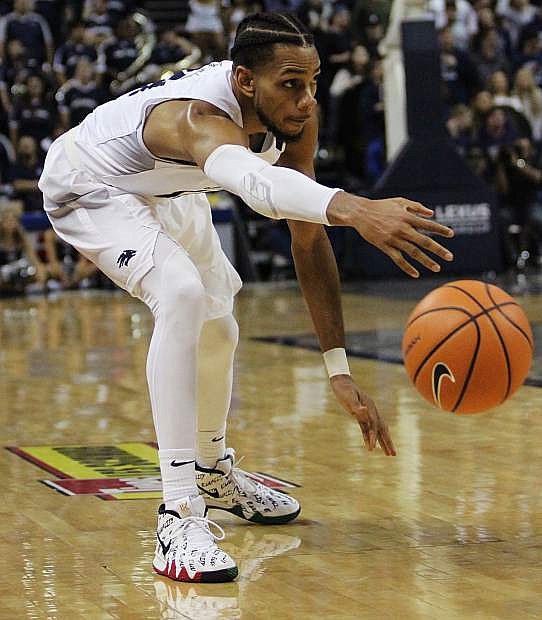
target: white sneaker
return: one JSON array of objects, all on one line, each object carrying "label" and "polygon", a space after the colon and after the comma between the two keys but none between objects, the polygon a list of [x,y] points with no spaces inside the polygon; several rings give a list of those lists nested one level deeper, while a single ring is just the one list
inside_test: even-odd
[{"label": "white sneaker", "polygon": [[[221,527],[207,518],[205,504],[201,497],[193,498],[186,497],[179,502],[177,511],[166,510],[163,503],[158,510],[157,544],[152,568],[159,574],[177,581],[198,582],[225,582],[234,580],[239,572],[233,559],[216,545],[215,540],[221,540],[226,536]],[[211,531],[211,525],[221,533],[217,535]]]},{"label": "white sneaker", "polygon": [[227,511],[249,521],[264,524],[282,524],[293,520],[300,512],[300,505],[295,499],[284,493],[271,489],[249,477],[246,472],[236,467],[234,463],[235,453],[233,449],[228,448],[223,459],[218,460],[214,468],[208,469],[196,464],[196,482],[208,508],[214,508]]}]

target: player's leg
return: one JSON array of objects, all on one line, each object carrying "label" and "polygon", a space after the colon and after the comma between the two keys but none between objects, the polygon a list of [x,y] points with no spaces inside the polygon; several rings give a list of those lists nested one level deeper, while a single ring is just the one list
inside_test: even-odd
[{"label": "player's leg", "polygon": [[237,322],[231,313],[226,316],[205,322],[200,337],[198,361],[198,382],[197,405],[198,414],[197,433],[197,462],[205,467],[213,467],[226,453],[226,424],[231,402],[233,378],[233,363],[239,332]]},{"label": "player's leg", "polygon": [[[241,282],[233,267],[222,250],[218,236],[213,226],[209,204],[204,195],[186,197],[157,207],[158,216],[168,233],[185,247],[201,275],[206,292],[207,306],[206,318],[200,340],[198,366],[198,421],[196,467],[197,482],[208,507],[220,508],[248,520],[261,523],[284,523],[295,518],[301,512],[298,502],[287,495],[268,488],[255,481],[244,471],[234,466],[235,454],[232,449],[226,450],[226,428],[232,390],[234,356],[238,338],[238,326],[232,314],[234,296],[240,288]],[[190,228],[185,224],[189,214]]]},{"label": "player's leg", "polygon": [[144,301],[152,311],[155,321],[147,363],[147,372],[151,404],[158,445],[165,500],[159,511],[157,536],[158,540],[153,567],[161,574],[183,581],[227,581],[236,577],[237,569],[233,561],[213,543],[216,537],[208,527],[213,524],[205,518],[206,509],[195,485],[196,403],[197,348],[205,311],[205,294],[199,273],[184,249],[161,230],[158,223],[133,196],[110,196],[106,204],[94,209],[78,208],[65,211],[60,217],[50,216],[56,233],[75,247],[121,287]]}]

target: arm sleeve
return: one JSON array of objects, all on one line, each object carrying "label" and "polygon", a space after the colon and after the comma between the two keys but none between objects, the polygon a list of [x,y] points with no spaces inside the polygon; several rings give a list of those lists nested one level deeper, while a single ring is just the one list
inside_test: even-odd
[{"label": "arm sleeve", "polygon": [[254,211],[273,219],[283,218],[329,225],[326,212],[332,198],[340,189],[323,186],[301,173],[291,169],[272,165],[258,157],[248,149],[240,145],[226,144],[218,147],[208,156],[204,166],[204,172],[213,181],[225,189],[241,197]]}]

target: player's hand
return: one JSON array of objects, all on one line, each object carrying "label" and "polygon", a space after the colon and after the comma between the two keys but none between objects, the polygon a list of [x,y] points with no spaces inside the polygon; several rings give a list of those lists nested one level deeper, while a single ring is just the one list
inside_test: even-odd
[{"label": "player's hand", "polygon": [[361,429],[366,448],[370,451],[374,450],[378,443],[387,456],[396,456],[396,451],[386,423],[380,416],[372,399],[362,392],[349,375],[336,375],[330,379],[331,386],[337,399],[344,409],[356,419]]},{"label": "player's hand", "polygon": [[[330,223],[353,226],[363,238],[389,256],[398,267],[412,277],[419,277],[419,272],[405,256],[415,260],[428,269],[435,272],[440,271],[440,265],[426,253],[431,252],[442,260],[453,261],[453,254],[430,237],[428,233],[449,237],[454,235],[453,230],[430,219],[433,211],[416,202],[401,197],[378,200],[363,200],[340,191],[328,206],[328,216]],[[352,209],[352,202],[356,203]]]}]

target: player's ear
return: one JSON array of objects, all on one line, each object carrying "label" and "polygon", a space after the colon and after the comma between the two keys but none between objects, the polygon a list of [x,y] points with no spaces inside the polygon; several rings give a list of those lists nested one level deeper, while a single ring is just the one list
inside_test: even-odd
[{"label": "player's ear", "polygon": [[244,95],[248,97],[253,97],[254,93],[254,76],[252,70],[246,67],[242,66],[236,66],[234,73],[234,79],[237,83],[239,88]]}]

